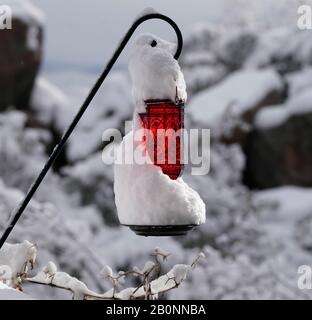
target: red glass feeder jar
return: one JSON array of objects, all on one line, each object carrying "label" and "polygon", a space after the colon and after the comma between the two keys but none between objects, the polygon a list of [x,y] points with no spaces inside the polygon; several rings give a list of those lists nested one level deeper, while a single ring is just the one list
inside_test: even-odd
[{"label": "red glass feeder jar", "polygon": [[[153,163],[161,168],[164,174],[168,175],[172,179],[176,179],[183,173],[183,140],[184,118],[184,102],[178,102],[176,103],[168,99],[169,100],[146,100],[146,113],[139,113],[144,129],[148,129],[150,134],[146,136],[147,142],[147,151]],[[153,142],[149,140],[153,138]]]},{"label": "red glass feeder jar", "polygon": [[[182,174],[183,168],[183,145],[184,113],[184,103],[180,101],[176,102],[169,100],[145,100],[146,112],[138,114],[142,121],[143,128],[149,130],[145,137],[147,151],[153,163],[161,168],[164,174],[168,175],[172,179],[176,179]],[[195,227],[194,223],[187,225],[128,225],[137,235],[148,236],[179,236],[184,235]],[[158,135],[159,129],[161,135]]]}]

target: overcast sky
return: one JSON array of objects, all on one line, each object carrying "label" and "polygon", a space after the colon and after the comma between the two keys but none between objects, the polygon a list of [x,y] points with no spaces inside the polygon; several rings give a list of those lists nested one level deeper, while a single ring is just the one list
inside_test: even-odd
[{"label": "overcast sky", "polygon": [[[33,0],[33,3],[43,10],[46,16],[45,64],[49,66],[57,64],[61,65],[86,66],[95,66],[104,64],[117,46],[118,42],[138,14],[146,7],[152,7],[158,11],[167,15],[174,19],[184,34],[195,23],[201,21],[211,21],[220,15],[223,9],[223,0],[153,0],[52,0]],[[137,32],[151,32],[170,40],[175,40],[175,36],[169,25],[161,21],[148,21]],[[119,63],[124,64],[128,53],[123,54]]]}]

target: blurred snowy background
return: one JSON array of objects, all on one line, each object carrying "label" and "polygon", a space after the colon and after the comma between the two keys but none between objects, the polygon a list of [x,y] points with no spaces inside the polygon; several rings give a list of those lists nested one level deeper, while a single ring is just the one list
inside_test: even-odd
[{"label": "blurred snowy background", "polygon": [[[298,267],[303,264],[312,265],[312,31],[297,30],[297,9],[300,4],[312,5],[311,1],[278,0],[274,1],[225,0],[181,2],[153,1],[104,1],[19,1],[7,0],[13,11],[13,30],[0,30],[0,232],[4,228],[10,214],[42,167],[53,147],[81,104],[119,40],[138,13],[148,5],[176,20],[185,36],[185,45],[180,61],[188,86],[189,102],[186,108],[188,126],[212,128],[211,172],[206,176],[184,175],[185,179],[204,199],[207,209],[207,223],[184,238],[140,238],[118,224],[114,201],[112,167],[102,164],[102,132],[108,128],[123,128],[123,121],[131,118],[133,109],[127,67],[127,50],[95,99],[67,145],[66,149],[40,188],[24,216],[12,234],[9,242],[20,242],[26,239],[39,245],[39,266],[54,260],[61,269],[82,280],[92,289],[102,291],[106,288],[99,271],[106,263],[120,270],[143,264],[156,245],[173,254],[173,262],[189,262],[201,249],[207,256],[180,289],[171,292],[166,298],[205,299],[312,299],[312,292],[297,289]],[[165,24],[148,22],[141,28],[174,41],[174,36]],[[62,292],[31,286],[28,291],[38,298],[63,298]]]}]

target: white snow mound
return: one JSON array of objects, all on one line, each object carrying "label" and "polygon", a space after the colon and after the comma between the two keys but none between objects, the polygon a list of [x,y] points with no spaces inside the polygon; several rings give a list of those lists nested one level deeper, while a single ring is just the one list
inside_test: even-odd
[{"label": "white snow mound", "polygon": [[[115,163],[115,180],[114,184],[115,198],[120,223],[126,225],[179,225],[194,224],[198,225],[205,222],[205,205],[198,193],[191,188],[180,177],[176,180],[171,180],[167,175],[163,174],[161,168],[147,162],[144,164],[125,164],[123,160],[122,162]],[[124,137],[117,152],[117,158],[122,159],[125,154],[125,150],[131,150],[125,147],[133,142],[133,150],[144,155],[144,147],[143,142],[133,141],[133,130]]]}]

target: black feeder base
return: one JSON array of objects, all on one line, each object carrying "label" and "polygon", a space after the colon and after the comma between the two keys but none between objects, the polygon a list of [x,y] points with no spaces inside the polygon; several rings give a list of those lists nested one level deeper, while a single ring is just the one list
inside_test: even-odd
[{"label": "black feeder base", "polygon": [[198,225],[192,224],[188,225],[173,225],[155,226],[133,225],[123,225],[128,227],[138,235],[143,236],[179,236],[186,235],[188,231],[190,231],[195,227]]}]

